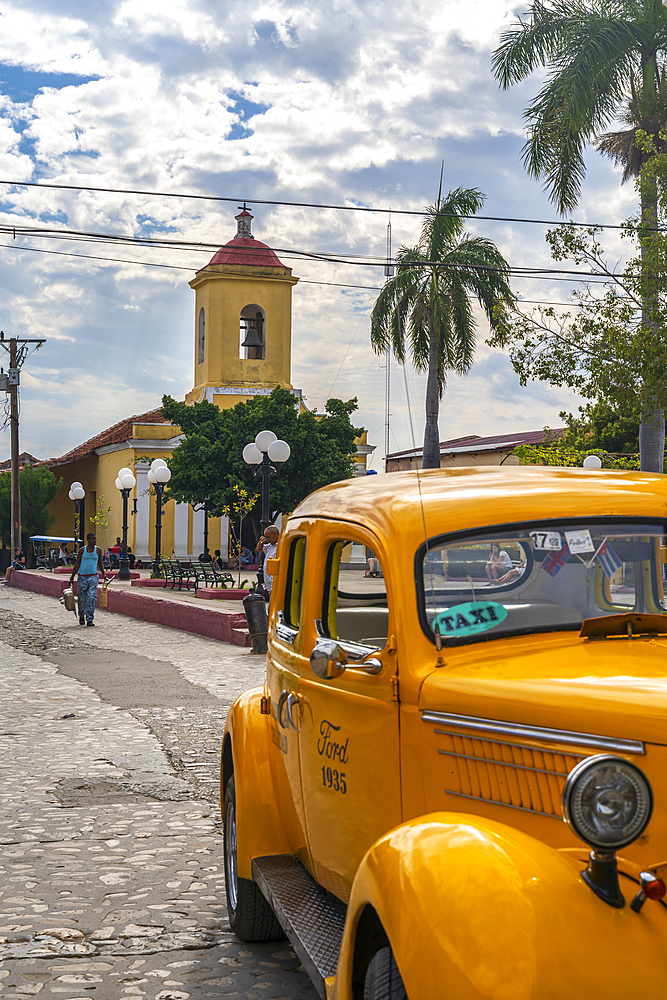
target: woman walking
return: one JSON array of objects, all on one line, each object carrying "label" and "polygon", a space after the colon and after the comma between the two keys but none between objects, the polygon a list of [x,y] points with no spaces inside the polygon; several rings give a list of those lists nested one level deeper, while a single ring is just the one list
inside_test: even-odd
[{"label": "woman walking", "polygon": [[78,573],[77,585],[79,620],[80,625],[94,626],[94,615],[97,597],[98,573],[102,573],[102,577],[106,580],[100,548],[96,544],[96,534],[88,533],[86,546],[80,549],[70,577],[70,584],[73,585],[74,577]]}]

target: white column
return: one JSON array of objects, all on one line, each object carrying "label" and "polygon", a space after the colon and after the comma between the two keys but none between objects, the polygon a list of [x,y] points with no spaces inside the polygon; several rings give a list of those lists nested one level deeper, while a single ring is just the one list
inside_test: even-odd
[{"label": "white column", "polygon": [[193,523],[192,544],[193,550],[192,555],[195,559],[204,549],[204,510],[193,510]]},{"label": "white column", "polygon": [[220,520],[220,547],[222,561],[227,561],[229,557],[229,519],[223,515]]},{"label": "white column", "polygon": [[137,501],[137,509],[135,527],[135,556],[145,561],[150,557],[149,548],[149,534],[151,498],[147,492],[149,486],[147,475],[150,466],[146,464],[136,464],[136,471],[137,485],[136,489]]},{"label": "white column", "polygon": [[188,555],[187,549],[188,529],[188,519],[189,505],[186,503],[176,503],[174,513],[174,548],[176,557],[184,557]]}]

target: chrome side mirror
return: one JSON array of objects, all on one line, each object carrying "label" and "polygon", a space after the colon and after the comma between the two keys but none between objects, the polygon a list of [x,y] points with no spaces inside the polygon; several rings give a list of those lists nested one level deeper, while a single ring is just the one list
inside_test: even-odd
[{"label": "chrome side mirror", "polygon": [[310,666],[314,674],[321,679],[326,680],[336,679],[344,673],[348,660],[346,654],[339,644],[331,640],[318,640],[310,656]]}]

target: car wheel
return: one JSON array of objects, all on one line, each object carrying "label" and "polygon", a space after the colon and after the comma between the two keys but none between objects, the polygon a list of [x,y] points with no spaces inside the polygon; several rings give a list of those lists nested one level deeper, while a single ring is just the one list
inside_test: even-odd
[{"label": "car wheel", "polygon": [[407,996],[403,982],[390,947],[385,947],[376,953],[369,964],[365,978],[363,1000],[407,1000]]},{"label": "car wheel", "polygon": [[241,878],[237,874],[235,778],[233,774],[226,785],[223,810],[223,838],[226,896],[231,929],[241,940],[258,942],[284,939],[285,936],[272,909],[254,881]]}]

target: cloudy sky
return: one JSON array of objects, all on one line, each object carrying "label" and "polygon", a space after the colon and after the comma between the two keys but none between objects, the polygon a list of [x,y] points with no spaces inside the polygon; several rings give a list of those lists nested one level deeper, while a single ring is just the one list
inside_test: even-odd
[{"label": "cloudy sky", "polygon": [[[539,185],[526,177],[521,166],[522,110],[539,85],[537,77],[505,94],[490,76],[490,55],[501,29],[523,5],[514,8],[500,0],[405,0],[400,5],[381,0],[158,0],[0,1],[0,179],[231,197],[232,203],[0,185],[0,240],[0,324],[6,335],[45,336],[48,343],[27,361],[22,378],[21,447],[40,457],[56,456],[119,419],[157,406],[164,391],[180,398],[193,386],[194,294],[186,283],[211,253],[13,234],[12,226],[223,244],[234,235],[237,199],[247,199],[255,215],[254,234],[278,249],[366,255],[383,254],[388,215],[253,205],[253,198],[418,210],[436,198],[441,160],[445,160],[445,187],[476,186],[488,196],[484,214],[547,220],[556,217]],[[293,384],[303,389],[309,406],[321,408],[329,395],[360,398],[359,416],[377,449],[374,465],[380,471],[384,449],[384,367],[369,347],[369,316],[383,268],[285,259],[304,280],[293,292]],[[477,362],[467,377],[451,379],[441,408],[441,438],[559,425],[558,410],[577,408],[573,394],[537,383],[521,388],[504,354],[487,348],[481,322]],[[634,206],[633,188],[621,189],[618,174],[592,150],[577,219],[618,223]],[[513,265],[550,265],[542,225],[477,221],[469,228],[494,239]],[[423,432],[423,377],[392,369],[391,450],[412,446],[406,392],[418,444]],[[563,281],[521,279],[514,286],[524,298],[564,302],[572,287]],[[416,242],[420,219],[393,214],[393,246]],[[9,453],[8,430],[2,430],[0,459]]]}]

